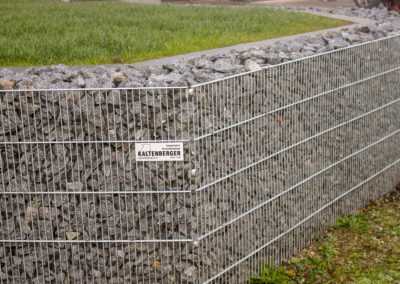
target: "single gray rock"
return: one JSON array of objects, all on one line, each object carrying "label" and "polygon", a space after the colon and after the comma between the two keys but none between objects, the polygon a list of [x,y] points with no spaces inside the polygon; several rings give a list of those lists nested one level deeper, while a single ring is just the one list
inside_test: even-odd
[{"label": "single gray rock", "polygon": [[203,58],[199,58],[195,60],[194,61],[194,65],[195,67],[200,69],[201,68],[211,69],[212,67],[212,62],[209,60]]},{"label": "single gray rock", "polygon": [[250,53],[252,58],[260,59],[264,59],[264,60],[268,59],[268,54],[264,51],[260,49],[255,49],[248,52]]},{"label": "single gray rock", "polygon": [[240,67],[236,65],[231,63],[229,60],[223,59],[219,59],[217,60],[216,60],[212,67],[213,70],[217,72],[224,73],[230,73],[235,71]]},{"label": "single gray rock", "polygon": [[239,57],[242,61],[243,60],[250,59],[252,56],[253,55],[249,52],[244,52],[240,54]]},{"label": "single gray rock", "polygon": [[186,83],[183,76],[179,73],[180,72],[175,71],[168,74],[164,74],[156,76],[154,76],[152,80],[155,82],[165,82],[177,85],[178,86],[182,86],[186,85]]},{"label": "single gray rock", "polygon": [[252,60],[251,59],[247,59],[245,62],[245,67],[247,71],[253,71],[260,70],[261,68],[261,66]]},{"label": "single gray rock", "polygon": [[275,53],[270,53],[267,55],[266,62],[273,65],[278,64],[281,62],[281,58],[280,58],[279,54]]},{"label": "single gray rock", "polygon": [[122,72],[116,72],[111,74],[111,77],[115,85],[118,86],[124,81],[128,79],[127,78]]},{"label": "single gray rock", "polygon": [[333,49],[337,49],[349,46],[350,44],[342,38],[338,37],[328,40],[328,45],[332,47]]},{"label": "single gray rock", "polygon": [[341,34],[342,38],[347,41],[351,43],[359,42],[361,40],[361,36],[357,34],[349,32],[342,31]]},{"label": "single gray rock", "polygon": [[285,61],[289,59],[289,57],[286,53],[282,52],[278,52],[280,53],[278,55],[281,60]]},{"label": "single gray rock", "polygon": [[298,52],[302,50],[303,49],[303,45],[299,43],[293,41],[286,43],[287,47],[289,53]]},{"label": "single gray rock", "polygon": [[84,187],[84,186],[82,182],[67,182],[66,185],[67,190],[70,191],[82,191]]},{"label": "single gray rock", "polygon": [[79,88],[85,88],[86,86],[86,84],[83,78],[84,77],[79,76],[76,81],[77,81],[77,84]]},{"label": "single gray rock", "polygon": [[321,35],[316,35],[318,36],[313,36],[308,38],[307,41],[308,43],[313,44],[320,46],[325,45],[325,42]]}]

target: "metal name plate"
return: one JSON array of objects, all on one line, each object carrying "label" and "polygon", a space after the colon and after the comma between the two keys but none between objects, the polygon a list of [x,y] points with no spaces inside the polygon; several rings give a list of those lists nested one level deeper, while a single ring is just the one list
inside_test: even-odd
[{"label": "metal name plate", "polygon": [[183,161],[183,142],[170,142],[166,143],[150,142],[145,142],[141,143],[135,143],[136,161]]}]

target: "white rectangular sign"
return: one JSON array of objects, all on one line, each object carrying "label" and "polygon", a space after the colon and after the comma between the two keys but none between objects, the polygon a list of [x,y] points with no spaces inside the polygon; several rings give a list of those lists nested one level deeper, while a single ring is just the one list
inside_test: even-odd
[{"label": "white rectangular sign", "polygon": [[166,143],[150,142],[139,142],[141,143],[135,143],[136,161],[183,161],[183,142],[170,142]]}]

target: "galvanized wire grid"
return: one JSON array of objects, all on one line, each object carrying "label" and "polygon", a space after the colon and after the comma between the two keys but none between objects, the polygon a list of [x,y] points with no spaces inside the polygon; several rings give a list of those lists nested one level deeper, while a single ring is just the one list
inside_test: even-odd
[{"label": "galvanized wire grid", "polygon": [[[2,282],[31,283],[243,283],[258,271],[263,261],[278,264],[301,249],[313,238],[335,222],[340,215],[352,213],[391,188],[400,178],[400,95],[397,88],[400,72],[398,49],[400,37],[395,36],[191,87],[126,89],[0,91],[0,278]],[[164,162],[136,162],[135,142],[182,142],[184,146],[184,161]]]}]

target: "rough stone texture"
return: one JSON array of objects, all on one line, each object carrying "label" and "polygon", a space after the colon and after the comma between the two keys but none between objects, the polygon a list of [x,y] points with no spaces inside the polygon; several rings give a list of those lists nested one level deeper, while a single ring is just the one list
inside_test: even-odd
[{"label": "rough stone texture", "polygon": [[252,60],[250,59],[246,59],[245,63],[245,67],[247,71],[253,71],[260,70],[261,68],[261,66]]},{"label": "rough stone texture", "polygon": [[[342,52],[267,69],[251,72],[237,79],[231,79],[190,89],[112,90],[79,90],[48,92],[30,90],[18,92],[0,92],[0,196],[0,237],[4,240],[49,240],[46,244],[5,242],[0,247],[0,279],[4,282],[19,283],[74,282],[97,283],[127,283],[134,282],[157,283],[198,283],[211,277],[287,230],[338,196],[396,160],[400,156],[399,133],[328,169],[327,167],[398,129],[400,118],[399,103],[393,104],[347,124],[342,124],[397,99],[398,71],[311,99],[319,94],[399,66],[398,48],[400,40],[394,40],[391,45],[372,44],[346,53],[344,62]],[[128,66],[115,70],[99,67],[93,70],[71,71],[64,66],[29,69],[24,76],[3,70],[2,77],[15,83],[17,88],[33,88],[95,86],[100,80],[103,87],[172,86],[218,78],[264,64],[277,63],[383,35],[378,27],[362,27],[353,32],[348,30],[315,37],[304,37],[295,42],[218,56],[198,58],[186,63],[144,68],[141,72]],[[373,179],[347,198],[342,199],[266,248],[266,254],[255,254],[253,265],[258,265],[266,255],[278,263],[286,256],[301,249],[302,239],[307,240],[333,222],[339,214],[352,212],[377,194],[376,189],[386,190],[399,179],[399,165],[384,174],[385,179]],[[135,162],[135,143],[125,141],[194,139],[203,135],[201,139],[184,143],[185,160],[181,162]],[[222,283],[243,283],[256,268],[243,264],[223,275]],[[325,169],[324,173],[299,185],[302,180]],[[187,193],[150,193],[154,191],[192,191]],[[248,211],[269,199],[268,203],[253,211]],[[316,134],[314,139],[291,146]],[[286,109],[270,112],[285,105],[291,105]],[[342,123],[336,130],[326,131]]]},{"label": "rough stone texture", "polygon": [[14,82],[8,80],[2,79],[0,79],[0,90],[12,90],[14,87]]}]

